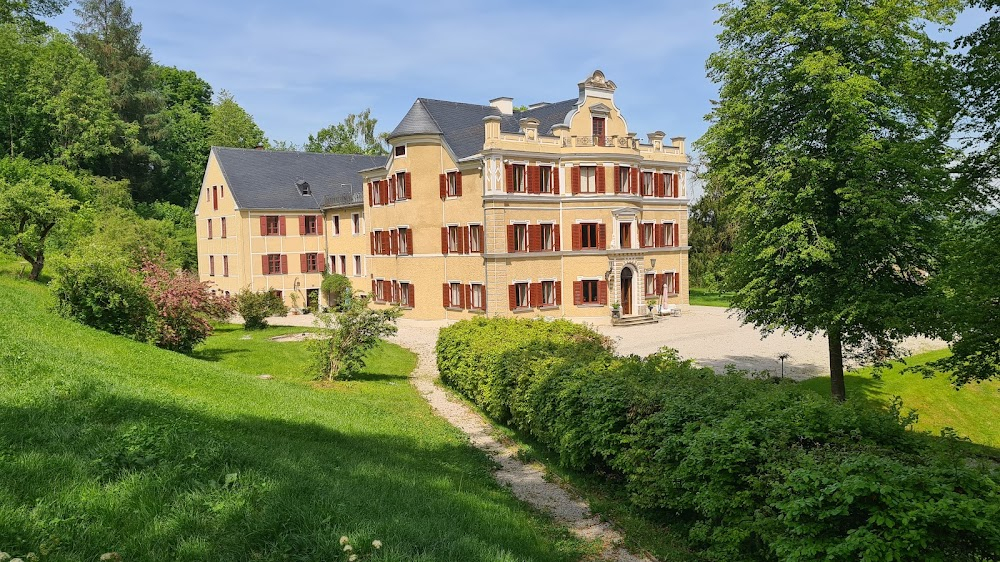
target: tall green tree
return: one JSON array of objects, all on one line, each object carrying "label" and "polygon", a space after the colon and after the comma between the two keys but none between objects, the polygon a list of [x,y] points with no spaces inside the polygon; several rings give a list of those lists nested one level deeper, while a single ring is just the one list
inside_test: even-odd
[{"label": "tall green tree", "polygon": [[728,288],[736,292],[732,303],[742,320],[768,332],[783,328],[795,334],[824,334],[828,338],[832,396],[845,400],[844,351],[882,358],[902,338],[920,330],[912,307],[928,292],[925,277],[936,270],[935,246],[940,237],[940,218],[950,183],[947,167],[953,156],[946,145],[955,117],[954,70],[947,60],[947,46],[928,37],[926,24],[949,25],[960,7],[959,0],[745,0],[720,5],[720,48],[707,62],[710,77],[720,85],[720,100],[709,115],[710,129],[697,145],[710,163],[708,178],[733,199],[733,214],[740,228],[724,275]]},{"label": "tall green tree", "polygon": [[252,116],[237,103],[230,92],[223,90],[219,93],[218,99],[213,106],[208,120],[209,142],[211,146],[239,148],[255,148],[259,145],[264,145],[266,140],[263,132],[257,125]]},{"label": "tall green tree", "polygon": [[724,261],[732,251],[736,232],[736,225],[729,208],[727,199],[719,186],[711,181],[705,181],[706,166],[698,166],[697,173],[704,190],[700,198],[691,206],[689,220],[689,244],[691,248],[689,260],[689,273],[692,284],[715,289],[722,285],[722,273]]},{"label": "tall green tree", "polygon": [[48,26],[43,19],[60,15],[69,4],[69,0],[0,0],[0,24],[13,24],[30,34],[41,34],[48,30]]},{"label": "tall green tree", "polygon": [[384,155],[389,152],[386,143],[387,133],[375,133],[377,119],[372,117],[370,107],[358,114],[350,114],[340,123],[331,125],[309,136],[304,148],[307,152],[318,152],[348,154]]},{"label": "tall green tree", "polygon": [[10,25],[0,25],[0,148],[9,157],[21,156],[33,160],[60,164],[73,169],[82,168],[101,175],[108,170],[110,161],[137,143],[138,127],[123,122],[112,110],[106,81],[98,72],[94,63],[82,55],[66,36],[53,32],[45,36],[29,36]]}]

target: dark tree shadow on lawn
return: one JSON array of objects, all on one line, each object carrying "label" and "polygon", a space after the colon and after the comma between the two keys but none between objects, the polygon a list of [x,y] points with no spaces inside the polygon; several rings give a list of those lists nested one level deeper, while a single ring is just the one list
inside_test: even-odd
[{"label": "dark tree shadow on lawn", "polygon": [[383,560],[575,560],[580,556],[563,533],[538,523],[525,525],[525,508],[494,483],[487,458],[467,445],[430,445],[422,439],[381,433],[390,429],[351,427],[349,434],[315,424],[246,415],[235,418],[205,414],[204,407],[189,408],[125,397],[94,388],[63,402],[50,401],[0,410],[0,498],[8,515],[0,515],[0,550],[27,552],[48,544],[47,561],[96,560],[104,552],[117,551],[128,561],[188,560],[223,561],[266,560],[345,560],[339,537],[348,535],[357,549],[381,539]]}]

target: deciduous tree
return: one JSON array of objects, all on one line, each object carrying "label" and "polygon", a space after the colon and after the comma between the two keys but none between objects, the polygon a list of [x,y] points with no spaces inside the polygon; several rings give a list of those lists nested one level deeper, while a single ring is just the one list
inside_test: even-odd
[{"label": "deciduous tree", "polygon": [[866,352],[884,358],[898,340],[919,330],[911,307],[927,292],[925,278],[936,270],[935,247],[941,235],[939,220],[950,184],[947,167],[953,156],[946,145],[955,117],[954,70],[946,58],[947,46],[928,37],[925,25],[949,25],[961,4],[957,1],[890,0],[846,2],[838,0],[735,0],[720,6],[720,49],[708,61],[709,76],[720,85],[720,100],[710,113],[710,128],[698,144],[711,165],[707,177],[735,199],[734,216],[740,227],[724,276],[740,318],[768,332],[782,328],[796,334],[824,334],[828,337],[833,397],[845,399],[843,350]]},{"label": "deciduous tree", "polygon": [[332,380],[336,378],[349,378],[364,368],[367,354],[379,344],[385,337],[395,334],[397,330],[396,321],[401,315],[400,309],[395,306],[379,309],[370,308],[369,297],[362,295],[357,295],[346,301],[337,313],[319,315],[319,321],[324,330],[326,338],[312,341],[311,346],[314,359],[312,369],[317,378]]},{"label": "deciduous tree", "polygon": [[210,145],[214,146],[238,148],[254,148],[265,143],[264,133],[254,121],[253,117],[237,104],[232,94],[223,89],[219,94],[218,99],[212,109],[208,124]]},{"label": "deciduous tree", "polygon": [[310,135],[304,149],[309,152],[320,152],[346,154],[358,154],[383,155],[388,153],[385,141],[387,134],[383,133],[379,134],[375,132],[378,119],[371,117],[371,109],[366,109],[358,114],[350,114],[341,122],[322,129],[314,135]]},{"label": "deciduous tree", "polygon": [[14,24],[29,34],[41,34],[50,28],[43,19],[60,15],[69,4],[69,0],[0,0],[0,24]]}]

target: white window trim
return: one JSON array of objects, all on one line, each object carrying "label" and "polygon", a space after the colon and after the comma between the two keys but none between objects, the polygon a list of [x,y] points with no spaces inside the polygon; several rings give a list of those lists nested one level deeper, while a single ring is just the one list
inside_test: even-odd
[{"label": "white window trim", "polygon": [[[408,154],[408,150],[407,143],[404,143],[400,145],[393,145],[393,158],[406,158]],[[396,149],[402,147],[404,151],[402,155],[396,155]]]}]

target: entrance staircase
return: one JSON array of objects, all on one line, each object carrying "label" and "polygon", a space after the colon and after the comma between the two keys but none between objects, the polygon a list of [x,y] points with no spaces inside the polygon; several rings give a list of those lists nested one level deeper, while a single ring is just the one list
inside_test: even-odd
[{"label": "entrance staircase", "polygon": [[659,322],[659,320],[656,316],[640,315],[627,315],[620,318],[612,318],[612,326],[630,326],[648,324],[655,324]]}]

